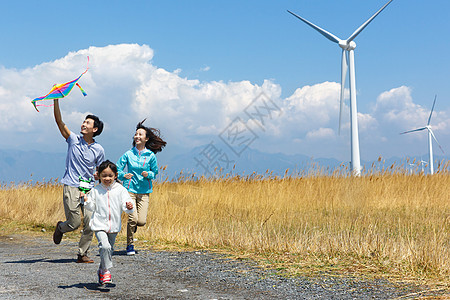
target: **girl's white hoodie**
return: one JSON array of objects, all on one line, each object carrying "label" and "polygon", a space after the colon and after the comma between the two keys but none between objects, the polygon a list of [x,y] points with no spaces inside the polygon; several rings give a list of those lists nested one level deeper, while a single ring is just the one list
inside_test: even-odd
[{"label": "girl's white hoodie", "polygon": [[[128,192],[122,185],[115,181],[111,186],[105,187],[102,183],[96,186],[86,195],[85,207],[93,212],[89,225],[93,231],[104,231],[110,233],[120,232],[121,226],[121,215],[123,211],[129,214],[133,212],[135,205]],[[133,209],[129,211],[126,207],[126,202],[130,202],[133,203]]]}]

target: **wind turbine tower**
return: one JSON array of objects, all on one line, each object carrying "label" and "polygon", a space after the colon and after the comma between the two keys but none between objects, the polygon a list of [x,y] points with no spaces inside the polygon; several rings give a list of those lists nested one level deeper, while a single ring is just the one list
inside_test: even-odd
[{"label": "wind turbine tower", "polygon": [[361,172],[360,157],[357,115],[356,86],[354,56],[354,50],[356,47],[354,40],[369,23],[394,0],[390,0],[370,18],[357,29],[348,39],[344,40],[340,39],[331,33],[288,10],[288,12],[310,26],[332,42],[337,43],[342,50],[341,75],[340,113],[339,120],[339,134],[340,132],[343,104],[345,80],[347,75],[347,69],[349,68],[350,105],[351,142],[351,168],[353,175],[359,176]]},{"label": "wind turbine tower", "polygon": [[437,96],[435,96],[431,111],[428,120],[427,125],[424,127],[400,133],[400,134],[404,134],[418,131],[427,130],[428,132],[428,137],[429,157],[429,171],[431,175],[434,174],[433,150],[432,143],[432,139],[434,139],[443,153],[445,153],[444,152],[442,148],[438,142],[431,128],[430,123],[435,104]]}]

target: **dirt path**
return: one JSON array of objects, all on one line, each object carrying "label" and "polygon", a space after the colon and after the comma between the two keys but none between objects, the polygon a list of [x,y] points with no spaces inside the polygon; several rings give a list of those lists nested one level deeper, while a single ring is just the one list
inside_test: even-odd
[{"label": "dirt path", "polygon": [[141,251],[135,256],[125,256],[124,245],[118,244],[113,258],[114,266],[112,270],[113,284],[105,287],[98,287],[96,272],[99,261],[97,246],[91,251],[95,264],[76,264],[75,259],[76,243],[65,239],[58,247],[48,238],[20,235],[0,236],[0,299],[396,299],[411,299],[423,296],[450,294],[449,291],[440,290],[432,292],[422,292],[423,288],[407,286],[396,286],[383,280],[369,281],[360,281],[348,278],[288,279],[275,275],[273,271],[260,270],[248,262],[231,260],[221,255],[205,252],[191,252]]}]

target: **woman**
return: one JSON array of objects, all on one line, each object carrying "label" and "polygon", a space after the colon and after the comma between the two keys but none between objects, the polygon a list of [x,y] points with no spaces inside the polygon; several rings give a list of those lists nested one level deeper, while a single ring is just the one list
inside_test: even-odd
[{"label": "woman", "polygon": [[127,255],[134,255],[135,253],[133,236],[137,229],[137,226],[144,226],[146,223],[149,200],[149,195],[152,191],[152,181],[158,173],[158,167],[155,153],[162,151],[162,148],[166,146],[166,142],[161,139],[159,130],[154,128],[150,128],[143,125],[146,119],[136,125],[136,132],[133,138],[133,148],[124,153],[119,159],[117,163],[119,180],[123,181],[123,185],[128,191],[131,197],[136,204],[136,208],[133,213],[129,215],[127,226]]}]

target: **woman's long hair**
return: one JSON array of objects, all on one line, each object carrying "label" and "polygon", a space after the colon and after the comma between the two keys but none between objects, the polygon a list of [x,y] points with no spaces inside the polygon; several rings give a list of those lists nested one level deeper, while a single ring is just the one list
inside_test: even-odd
[{"label": "woman's long hair", "polygon": [[[155,153],[160,152],[161,152],[164,147],[165,147],[167,143],[160,137],[160,130],[158,129],[147,127],[142,124],[147,120],[145,118],[144,120],[138,123],[136,127],[136,131],[139,129],[144,129],[146,132],[146,137],[150,139],[146,142],[145,147]],[[133,137],[133,147],[135,146],[135,142]]]}]

